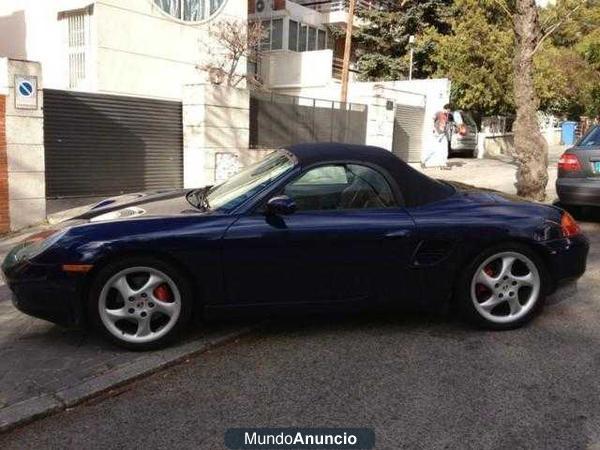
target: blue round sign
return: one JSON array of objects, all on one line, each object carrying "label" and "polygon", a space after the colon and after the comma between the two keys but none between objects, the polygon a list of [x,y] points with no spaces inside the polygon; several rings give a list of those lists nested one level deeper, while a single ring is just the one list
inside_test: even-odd
[{"label": "blue round sign", "polygon": [[18,88],[19,92],[22,96],[28,97],[32,96],[34,88],[31,82],[27,81],[23,81],[19,84]]}]

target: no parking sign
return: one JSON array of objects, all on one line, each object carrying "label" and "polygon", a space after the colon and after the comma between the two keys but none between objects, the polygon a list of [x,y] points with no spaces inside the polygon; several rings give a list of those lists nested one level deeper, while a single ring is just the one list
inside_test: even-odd
[{"label": "no parking sign", "polygon": [[38,109],[37,90],[38,89],[37,82],[37,77],[33,76],[28,76],[16,75],[15,78],[14,92],[15,98],[15,108],[20,109]]}]

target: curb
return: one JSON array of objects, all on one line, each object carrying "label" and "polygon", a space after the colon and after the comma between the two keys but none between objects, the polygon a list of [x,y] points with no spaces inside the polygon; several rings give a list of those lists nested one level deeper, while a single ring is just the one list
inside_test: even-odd
[{"label": "curb", "polygon": [[67,409],[109,391],[177,364],[190,357],[198,355],[218,346],[225,344],[258,329],[263,323],[258,323],[220,336],[198,341],[190,342],[179,347],[164,350],[162,353],[118,367],[75,386],[50,394],[44,394],[9,406],[0,410],[0,433],[5,433],[15,428],[32,422],[36,420]]}]

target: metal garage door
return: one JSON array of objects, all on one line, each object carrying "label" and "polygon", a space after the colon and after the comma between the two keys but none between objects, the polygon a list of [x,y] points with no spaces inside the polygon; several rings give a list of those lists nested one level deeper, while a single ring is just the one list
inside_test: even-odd
[{"label": "metal garage door", "polygon": [[341,103],[333,101],[299,97],[270,93],[253,92],[251,97],[250,112],[250,144],[252,148],[278,148],[296,144],[311,142],[339,142],[353,144],[364,144],[366,140],[368,105],[349,103]]},{"label": "metal garage door", "polygon": [[45,89],[44,94],[44,116],[46,175],[46,194],[48,198],[90,197],[110,195],[146,190],[180,188],[183,184],[183,155],[182,106],[180,102],[164,101],[129,97],[71,92]]},{"label": "metal garage door", "polygon": [[397,105],[395,116],[393,143],[393,153],[405,161],[410,162],[417,162],[421,161],[422,147],[422,138],[425,113],[425,109],[422,107],[403,105]]}]

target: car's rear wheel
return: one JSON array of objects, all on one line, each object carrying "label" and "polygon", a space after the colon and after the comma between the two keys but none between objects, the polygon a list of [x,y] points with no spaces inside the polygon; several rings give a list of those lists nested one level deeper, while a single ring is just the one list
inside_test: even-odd
[{"label": "car's rear wheel", "polygon": [[90,291],[88,309],[91,320],[104,335],[120,346],[135,350],[147,350],[162,347],[180,333],[190,320],[192,307],[192,294],[187,280],[171,265],[155,258],[127,258],[104,267],[94,278]]},{"label": "car's rear wheel", "polygon": [[483,253],[468,267],[463,276],[459,288],[459,306],[465,318],[478,325],[497,330],[510,329],[520,327],[531,320],[543,305],[545,294],[545,271],[543,263],[537,255],[525,246],[514,244],[512,245],[499,246]]}]

